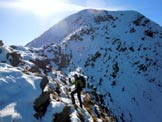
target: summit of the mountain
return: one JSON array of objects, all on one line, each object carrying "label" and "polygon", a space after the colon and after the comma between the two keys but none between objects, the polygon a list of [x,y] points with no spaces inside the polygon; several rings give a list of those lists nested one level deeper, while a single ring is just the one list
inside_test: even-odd
[{"label": "summit of the mountain", "polygon": [[[114,28],[119,24],[124,26],[117,27],[119,31],[115,33],[118,33],[122,30],[119,28],[127,28],[127,25],[132,23],[139,16],[143,17],[138,12],[132,11],[112,11],[100,10],[90,9],[86,9],[74,14],[69,16],[56,24],[50,28],[38,37],[36,38],[32,41],[27,44],[28,47],[40,47],[44,45],[52,43],[57,44],[61,43],[63,39],[70,35],[70,34],[79,30],[80,29],[85,27],[85,26],[90,28],[96,25],[97,25],[101,27],[104,25],[101,23],[105,23],[110,29],[113,25]],[[149,22],[145,21],[147,22],[143,22],[143,24],[147,24]],[[138,19],[137,22],[136,24],[138,24]],[[105,36],[107,35],[106,33]]]}]

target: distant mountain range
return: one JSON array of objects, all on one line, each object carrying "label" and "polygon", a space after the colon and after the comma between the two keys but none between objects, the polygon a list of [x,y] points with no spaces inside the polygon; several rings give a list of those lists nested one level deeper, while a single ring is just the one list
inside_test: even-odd
[{"label": "distant mountain range", "polygon": [[[109,117],[113,116],[120,122],[161,122],[162,120],[162,75],[161,76],[162,68],[162,28],[157,24],[153,22],[141,14],[135,11],[108,11],[102,10],[86,9],[70,16],[58,23],[34,40],[26,45],[28,48],[15,47],[16,52],[21,54],[21,59],[24,63],[21,67],[19,62],[18,67],[23,70],[27,68],[32,75],[36,72],[42,74],[46,74],[56,80],[58,77],[62,88],[66,86],[68,77],[71,72],[80,69],[78,72],[85,75],[87,78],[87,87],[85,91],[95,103],[95,106],[100,106]],[[85,119],[85,121],[97,121],[105,122],[109,121],[104,119],[95,112],[95,108],[91,107],[91,113],[93,113],[92,119]],[[4,55],[2,62],[13,65],[10,60],[4,59]],[[65,92],[62,91],[60,97],[66,96]],[[115,121],[112,118],[108,120]],[[88,117],[90,115],[84,114]]]}]

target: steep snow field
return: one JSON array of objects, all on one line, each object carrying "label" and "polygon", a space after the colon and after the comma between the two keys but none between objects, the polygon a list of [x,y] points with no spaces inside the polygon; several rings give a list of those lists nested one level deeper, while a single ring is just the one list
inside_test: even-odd
[{"label": "steep snow field", "polygon": [[33,115],[32,117],[33,112],[32,103],[36,96],[38,96],[39,92],[38,87],[38,81],[40,78],[33,76],[29,76],[25,75],[20,71],[6,64],[2,64],[1,62],[0,67],[0,90],[0,97],[1,95],[0,101],[1,105],[0,106],[0,121],[3,122],[8,122],[12,120],[16,121],[20,119],[23,121],[30,121],[34,120]]},{"label": "steep snow field", "polygon": [[[74,73],[80,73],[77,71],[71,72],[67,75],[65,75],[59,71],[54,70],[49,70],[48,64],[44,67],[44,65],[39,62],[46,60],[46,56],[41,55],[44,51],[47,56],[48,53],[48,58],[51,54],[46,52],[48,50],[38,49],[31,49],[23,47],[13,46],[9,47],[0,47],[0,78],[0,122],[36,122],[38,121],[45,122],[56,121],[54,122],[67,121],[75,122],[88,121],[101,121],[104,119],[108,121],[115,121],[115,117],[109,117],[90,97],[86,98],[87,94],[89,96],[86,92],[82,96],[82,100],[86,102],[87,104],[81,109],[76,106],[73,106],[71,102],[70,93],[69,89],[74,89],[74,87],[69,84],[68,78],[74,79],[73,78]],[[50,103],[45,114],[41,120],[37,120],[33,115],[36,113],[33,107],[33,102],[34,104],[35,99],[39,97],[41,93],[40,83],[43,76],[48,76],[49,82],[48,86],[52,89],[50,96]],[[76,103],[79,107],[79,104],[76,96],[75,95]],[[36,65],[38,68],[37,70],[33,70]],[[47,74],[43,73],[48,69]],[[99,108],[99,110],[95,110],[95,108]],[[97,117],[102,116],[102,119]],[[102,110],[103,115],[100,114]],[[88,101],[92,101],[89,104]],[[97,111],[98,116],[95,113]]]}]

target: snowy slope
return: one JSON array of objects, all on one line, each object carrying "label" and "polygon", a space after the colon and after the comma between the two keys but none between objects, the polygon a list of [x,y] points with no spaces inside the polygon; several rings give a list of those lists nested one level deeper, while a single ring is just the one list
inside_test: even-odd
[{"label": "snowy slope", "polygon": [[84,19],[85,19],[84,16],[82,20],[82,17],[79,17],[74,14],[75,15],[72,15],[61,21],[57,24],[52,27],[41,35],[32,41],[27,44],[28,47],[42,47],[40,46],[48,44],[53,43],[57,44],[61,42],[63,38],[64,38],[68,35],[70,34],[77,29],[78,29],[79,26],[85,23],[86,23]]},{"label": "snowy slope", "polygon": [[158,122],[162,121],[160,113],[162,112],[161,101],[162,103],[162,93],[161,95],[162,87],[161,88],[162,80],[161,74],[162,70],[162,62],[161,64],[162,57],[161,53],[162,49],[162,28],[156,24],[152,22],[140,14],[135,12],[109,12],[94,16],[94,23],[92,20],[90,26],[83,27],[68,38],[64,40],[63,44],[63,48],[71,50],[72,59],[69,67],[78,66],[84,68],[85,74],[89,77],[88,81],[96,87],[96,91],[100,92],[104,97],[104,102],[118,117],[119,121],[129,121],[140,122],[147,121],[149,122],[154,121]]},{"label": "snowy slope", "polygon": [[69,67],[78,66],[84,68],[85,73],[89,78],[89,82],[95,86],[97,91],[101,93],[104,97],[104,102],[118,117],[119,121],[132,121],[136,122],[149,121],[149,122],[154,121],[158,122],[162,121],[160,114],[162,111],[161,103],[162,101],[162,93],[161,95],[162,87],[161,88],[162,80],[161,74],[162,70],[162,65],[161,61],[162,57],[161,53],[162,49],[162,29],[157,25],[138,13],[134,12],[108,12],[98,15],[96,15],[95,19],[96,21],[91,23],[91,26],[82,27],[82,29],[76,32],[68,38],[64,40],[63,45],[66,45],[63,48],[71,50],[72,56],[71,62]]},{"label": "snowy slope", "polygon": [[[51,71],[49,68],[49,65],[52,65],[52,61],[47,63],[45,61],[53,54],[48,52],[47,52],[46,48],[42,49],[41,48],[37,49],[31,49],[19,46],[3,47],[1,45],[0,50],[0,108],[0,122],[38,122],[36,121],[46,122],[55,121],[53,122],[68,121],[72,122],[91,121],[108,121],[115,122],[115,117],[109,115],[94,101],[88,93],[85,93],[81,96],[85,104],[82,110],[76,106],[74,107],[71,102],[70,93],[69,89],[73,89],[75,87],[70,85],[68,79],[73,77],[74,73],[79,73],[76,71],[72,72],[66,75],[59,71],[54,70],[54,65]],[[48,76],[49,81],[49,85],[52,91],[50,95],[50,103],[45,114],[41,120],[38,120],[34,117],[35,111],[33,107],[34,100],[41,94],[40,82],[43,76]],[[15,59],[21,60],[15,63],[10,62],[15,62]],[[44,52],[47,56],[43,55]],[[79,105],[78,101],[75,102]],[[17,57],[21,57],[20,59]]]},{"label": "snowy slope", "polygon": [[9,65],[0,63],[0,68],[0,97],[1,95],[0,102],[0,121],[3,122],[8,122],[12,120],[16,121],[20,119],[22,120],[20,121],[30,121],[35,119],[31,117],[33,113],[32,103],[35,98],[35,97],[39,95],[38,84],[38,80],[39,82],[40,78],[33,76],[28,76],[23,74],[22,72],[15,68]]},{"label": "snowy slope", "polygon": [[56,24],[48,30],[38,37],[32,41],[27,44],[28,47],[42,47],[40,46],[44,45],[48,44],[53,43],[57,44],[61,42],[64,38],[80,28],[80,27],[85,26],[88,24],[91,24],[91,21],[94,17],[95,16],[100,14],[100,11],[98,12],[92,9],[93,10],[88,10],[90,12],[86,12],[88,11],[86,10],[84,10],[78,13],[72,15],[68,17]]},{"label": "snowy slope", "polygon": [[[44,45],[52,43],[57,44],[59,44],[63,39],[67,37],[72,33],[73,33],[82,28],[88,26],[89,28],[93,26],[93,24],[91,23],[95,22],[99,25],[105,23],[109,26],[108,28],[102,28],[108,30],[109,28],[116,28],[116,25],[115,24],[119,23],[120,27],[117,27],[117,29],[115,31],[111,30],[110,31],[113,35],[117,34],[121,32],[123,28],[128,28],[127,32],[133,32],[134,30],[132,26],[131,27],[132,20],[134,24],[138,25],[140,24],[138,21],[142,20],[143,16],[133,11],[108,11],[100,10],[88,9],[79,12],[68,17],[56,24],[48,30],[38,37],[32,41],[27,44],[28,47],[40,47]],[[146,20],[141,23],[142,26],[147,26],[147,24],[150,24],[150,20]],[[141,18],[137,18],[140,16],[141,16]],[[125,27],[126,25],[130,27]]]},{"label": "snowy slope", "polygon": [[[162,69],[162,62],[161,64],[162,56],[162,28],[158,25],[142,15],[134,11],[118,11],[114,12],[109,11],[89,10],[84,10],[80,12],[69,17],[64,20],[74,26],[70,27],[73,31],[64,38],[60,42],[58,46],[61,54],[59,58],[61,63],[56,62],[56,68],[61,69],[66,72],[76,69],[77,67],[81,67],[86,75],[88,76],[89,88],[101,94],[102,98],[101,100],[97,100],[99,95],[94,96],[94,99],[103,105],[109,107],[112,111],[117,117],[119,121],[126,121],[141,122],[146,121],[150,122],[154,121],[158,122],[162,121],[160,113],[162,113],[162,109],[161,105],[162,99],[162,86],[162,79],[161,75]],[[66,65],[62,65],[62,62],[66,62]],[[65,60],[62,58],[66,56]],[[49,47],[47,50],[51,50]],[[59,55],[56,52],[55,55]]]},{"label": "snowy slope", "polygon": [[[1,94],[0,102],[1,100],[0,109],[0,122],[9,122],[13,121],[18,122],[33,122],[37,121],[35,117],[33,115],[35,112],[33,108],[33,103],[36,98],[40,95],[41,91],[39,87],[39,85],[41,78],[39,77],[37,77],[33,74],[28,75],[21,73],[23,72],[13,67],[6,64],[0,64],[1,65],[0,68],[1,77],[0,82],[0,96]],[[64,104],[60,102],[51,101],[51,103],[49,106],[46,114],[42,120],[43,121],[48,122],[53,120],[53,115],[62,111],[64,107]]]}]

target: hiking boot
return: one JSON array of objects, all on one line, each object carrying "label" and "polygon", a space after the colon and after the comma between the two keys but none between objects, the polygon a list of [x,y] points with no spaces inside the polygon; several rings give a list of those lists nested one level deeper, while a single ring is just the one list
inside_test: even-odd
[{"label": "hiking boot", "polygon": [[75,102],[72,102],[73,105],[75,105]]},{"label": "hiking boot", "polygon": [[37,119],[39,119],[39,116],[36,112],[33,116]]},{"label": "hiking boot", "polygon": [[82,104],[81,103],[80,108],[82,108]]},{"label": "hiking boot", "polygon": [[33,115],[37,120],[41,120],[42,118],[42,117],[41,113],[36,113]]}]

